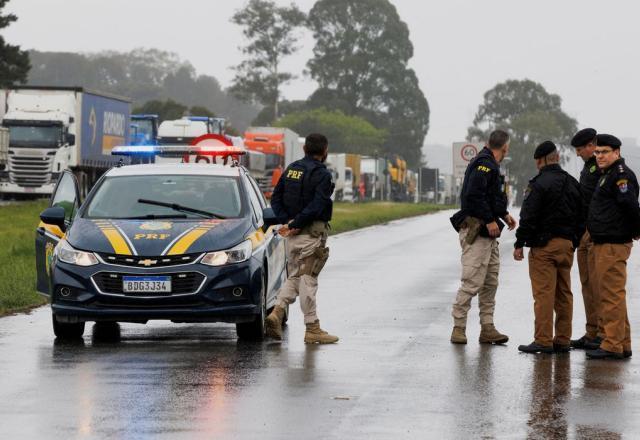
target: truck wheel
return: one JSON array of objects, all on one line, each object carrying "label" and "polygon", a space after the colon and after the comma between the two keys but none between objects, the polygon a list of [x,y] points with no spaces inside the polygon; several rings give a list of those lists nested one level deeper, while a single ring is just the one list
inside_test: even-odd
[{"label": "truck wheel", "polygon": [[69,340],[78,339],[82,338],[84,332],[85,326],[85,322],[71,323],[67,323],[59,322],[54,314],[52,314],[52,318],[53,330],[56,337],[63,340]]},{"label": "truck wheel", "polygon": [[236,331],[238,338],[243,340],[260,341],[264,340],[266,334],[265,321],[267,315],[266,304],[266,283],[263,275],[261,290],[261,296],[260,313],[255,316],[253,320],[249,322],[237,323],[236,326]]}]

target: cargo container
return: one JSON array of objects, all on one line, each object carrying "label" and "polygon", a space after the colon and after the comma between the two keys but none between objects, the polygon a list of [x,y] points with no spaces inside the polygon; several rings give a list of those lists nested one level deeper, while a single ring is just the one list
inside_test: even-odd
[{"label": "cargo container", "polygon": [[126,98],[109,95],[76,87],[50,87],[27,86],[11,88],[5,92],[6,112],[1,125],[9,130],[8,172],[0,175],[0,194],[51,194],[60,173],[66,169],[72,170],[78,179],[82,197],[86,194],[100,175],[121,159],[110,154],[114,146],[125,144],[129,140],[130,101]]},{"label": "cargo container", "polygon": [[358,197],[358,189],[360,184],[361,172],[361,156],[356,154],[342,153],[329,154],[326,163],[328,168],[334,171],[336,176],[335,185],[335,199],[338,201],[345,201],[354,202]]}]

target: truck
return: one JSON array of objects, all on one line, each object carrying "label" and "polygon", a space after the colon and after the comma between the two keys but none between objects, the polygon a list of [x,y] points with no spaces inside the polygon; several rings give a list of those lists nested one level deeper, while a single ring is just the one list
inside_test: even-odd
[{"label": "truck", "polygon": [[158,145],[159,116],[155,114],[133,114],[131,116],[129,145],[137,146],[142,145]]},{"label": "truck", "polygon": [[244,134],[244,145],[248,150],[260,152],[266,154],[266,173],[264,177],[257,180],[261,189],[267,198],[270,197],[284,169],[293,162],[304,157],[303,142],[300,142],[300,138],[298,134],[288,128],[274,127],[249,127]]},{"label": "truck", "polygon": [[1,125],[9,130],[9,144],[7,173],[0,176],[0,195],[19,195],[23,194],[48,195],[52,193],[60,174],[67,169],[71,170],[78,179],[81,195],[86,195],[94,183],[105,171],[119,162],[120,158],[110,155],[114,146],[125,144],[129,140],[130,99],[76,87],[20,86],[9,89],[5,92],[6,111]]},{"label": "truck", "polygon": [[386,186],[386,159],[363,156],[361,159],[361,179],[363,179],[365,184],[365,198],[373,200],[383,200],[384,198]]},{"label": "truck", "polygon": [[9,130],[6,128],[0,126],[0,177],[4,173],[8,173],[7,168],[8,159],[9,137]]},{"label": "truck", "polygon": [[390,200],[398,202],[403,202],[407,200],[407,166],[406,161],[397,155],[393,155],[388,161],[387,166],[387,170],[390,182],[389,195]]},{"label": "truck", "polygon": [[361,179],[361,156],[356,154],[344,153],[336,153],[328,155],[326,163],[329,169],[335,171],[336,180],[335,183],[335,200],[342,201],[354,202],[359,198],[358,191]]}]

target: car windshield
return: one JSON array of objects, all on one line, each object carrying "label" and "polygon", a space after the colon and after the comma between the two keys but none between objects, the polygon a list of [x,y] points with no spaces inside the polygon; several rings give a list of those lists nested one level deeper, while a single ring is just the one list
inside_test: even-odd
[{"label": "car windshield", "polygon": [[238,181],[235,177],[178,175],[146,175],[137,176],[107,177],[96,191],[85,211],[85,218],[95,218],[122,219],[160,217],[193,218],[203,218],[197,213],[139,202],[139,199],[163,203],[176,204],[184,207],[212,213],[225,218],[240,217],[242,210],[242,205]]}]

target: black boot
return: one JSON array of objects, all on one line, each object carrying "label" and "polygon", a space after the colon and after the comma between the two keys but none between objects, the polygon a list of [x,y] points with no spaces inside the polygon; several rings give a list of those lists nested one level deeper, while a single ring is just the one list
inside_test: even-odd
[{"label": "black boot", "polygon": [[534,342],[530,343],[532,344],[526,345],[520,345],[517,350],[527,353],[546,353],[550,354],[554,352],[554,346],[546,346],[540,345]]},{"label": "black boot", "polygon": [[632,357],[632,351],[630,350],[626,351],[623,351],[623,356],[625,359],[628,358]]},{"label": "black boot", "polygon": [[623,359],[625,354],[621,353],[612,352],[599,348],[595,350],[590,350],[586,352],[587,358],[592,359]]},{"label": "black boot", "polygon": [[571,340],[570,343],[571,348],[580,349],[585,349],[585,347],[587,343],[592,343],[590,342],[594,341],[585,335],[580,338],[575,340]]},{"label": "black boot", "polygon": [[570,350],[570,345],[566,345],[554,343],[553,346],[553,351],[556,353],[568,353]]},{"label": "black boot", "polygon": [[599,337],[597,337],[585,343],[584,348],[584,349],[589,350],[596,350],[600,348],[600,344],[602,343],[603,339]]}]

